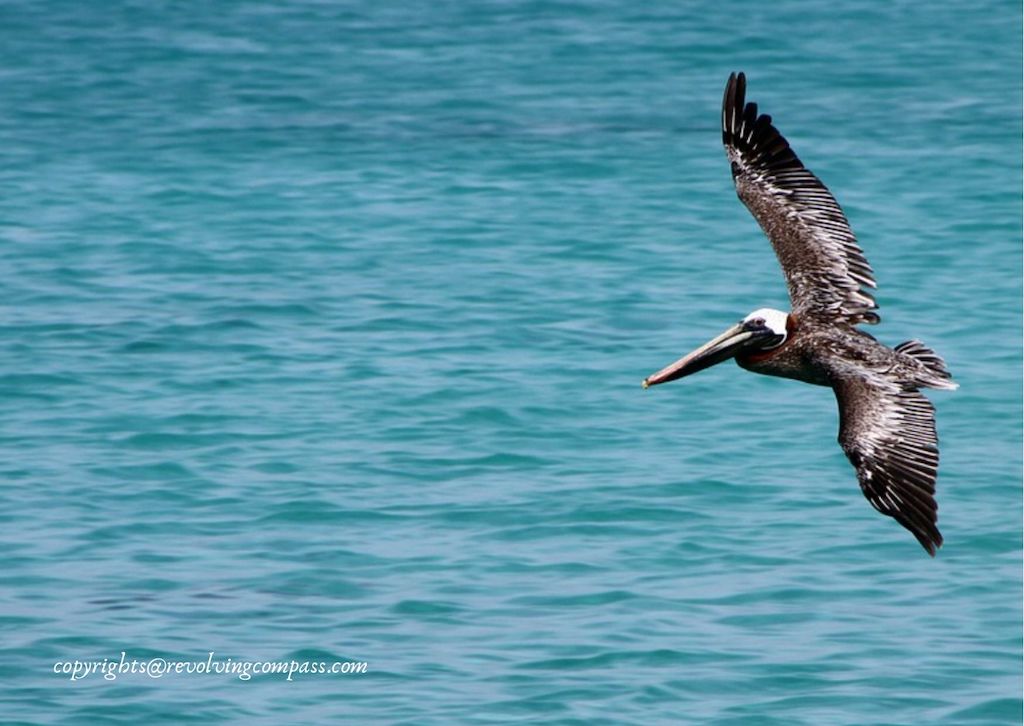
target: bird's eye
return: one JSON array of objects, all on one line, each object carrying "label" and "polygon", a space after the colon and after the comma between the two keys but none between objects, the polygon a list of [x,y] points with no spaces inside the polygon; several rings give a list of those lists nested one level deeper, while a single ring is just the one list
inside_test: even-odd
[{"label": "bird's eye", "polygon": [[766,319],[758,317],[751,321],[754,326],[758,326],[759,327],[764,325],[765,324],[765,320]]}]

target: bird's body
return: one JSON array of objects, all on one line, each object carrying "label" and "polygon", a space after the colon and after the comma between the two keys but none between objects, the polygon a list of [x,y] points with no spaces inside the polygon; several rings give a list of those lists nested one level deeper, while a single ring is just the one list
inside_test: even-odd
[{"label": "bird's body", "polygon": [[737,192],[769,238],[783,269],[793,306],[790,314],[762,307],[713,340],[645,380],[644,387],[675,380],[732,357],[749,371],[833,388],[840,408],[839,443],[855,468],[863,492],[873,507],[907,527],[932,556],[943,541],[937,526],[937,506],[934,499],[938,452],[932,404],[919,392],[921,388],[956,389],[942,359],[922,342],[908,341],[890,349],[856,326],[880,322],[874,297],[866,288],[875,288],[874,276],[838,203],[820,180],[805,168],[767,115],[758,115],[756,103],[745,103],[745,76],[732,74],[723,99],[722,136]]},{"label": "bird's body", "polygon": [[736,356],[737,364],[753,373],[788,378],[815,385],[832,386],[835,380],[853,372],[871,378],[879,378],[896,383],[925,387],[950,388],[949,382],[934,380],[935,376],[921,360],[909,354],[889,348],[864,331],[851,326],[801,326],[795,316],[789,315],[789,335],[784,343],[777,348],[766,351],[745,351]]}]

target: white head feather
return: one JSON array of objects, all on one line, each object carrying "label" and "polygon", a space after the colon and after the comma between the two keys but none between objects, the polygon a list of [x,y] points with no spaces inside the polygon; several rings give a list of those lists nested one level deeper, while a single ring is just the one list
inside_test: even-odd
[{"label": "white head feather", "polygon": [[782,311],[770,308],[761,308],[751,313],[744,318],[744,322],[748,322],[756,319],[763,319],[764,324],[776,334],[783,336],[784,340],[788,335],[787,326],[788,314]]}]

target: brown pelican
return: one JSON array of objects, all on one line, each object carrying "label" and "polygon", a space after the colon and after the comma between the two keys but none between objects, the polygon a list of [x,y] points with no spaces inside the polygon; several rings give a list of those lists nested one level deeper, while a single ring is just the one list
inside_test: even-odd
[{"label": "brown pelican", "polygon": [[739,198],[752,213],[771,242],[786,279],[792,309],[789,313],[767,308],[756,310],[715,338],[643,381],[644,388],[681,378],[731,358],[748,371],[832,387],[840,410],[839,444],[855,468],[863,494],[877,511],[894,518],[911,532],[932,557],[944,541],[937,527],[937,505],[934,498],[939,454],[932,406],[919,388],[957,389],[942,359],[922,343],[913,339],[891,349],[855,326],[879,323],[875,299],[864,288],[876,288],[873,274],[840,207],[824,184],[803,165],[767,115],[759,115],[756,103],[745,103],[745,75],[732,73],[725,90],[722,113],[723,140]]}]

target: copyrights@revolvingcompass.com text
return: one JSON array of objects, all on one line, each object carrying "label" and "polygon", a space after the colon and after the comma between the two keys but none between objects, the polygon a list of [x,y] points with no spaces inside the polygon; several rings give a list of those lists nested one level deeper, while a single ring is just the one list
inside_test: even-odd
[{"label": "copyrights@revolvingcompass.com text", "polygon": [[56,661],[53,666],[53,673],[66,676],[72,682],[99,675],[107,681],[113,681],[123,675],[142,675],[154,680],[170,675],[192,676],[197,675],[230,675],[247,682],[254,676],[285,675],[287,681],[292,681],[295,676],[326,675],[359,675],[368,673],[368,663],[357,661],[343,661],[281,660],[277,661],[243,660],[228,658],[218,659],[212,650],[205,659],[189,661],[171,660],[159,657],[144,659],[130,658],[123,650],[118,659]]}]

